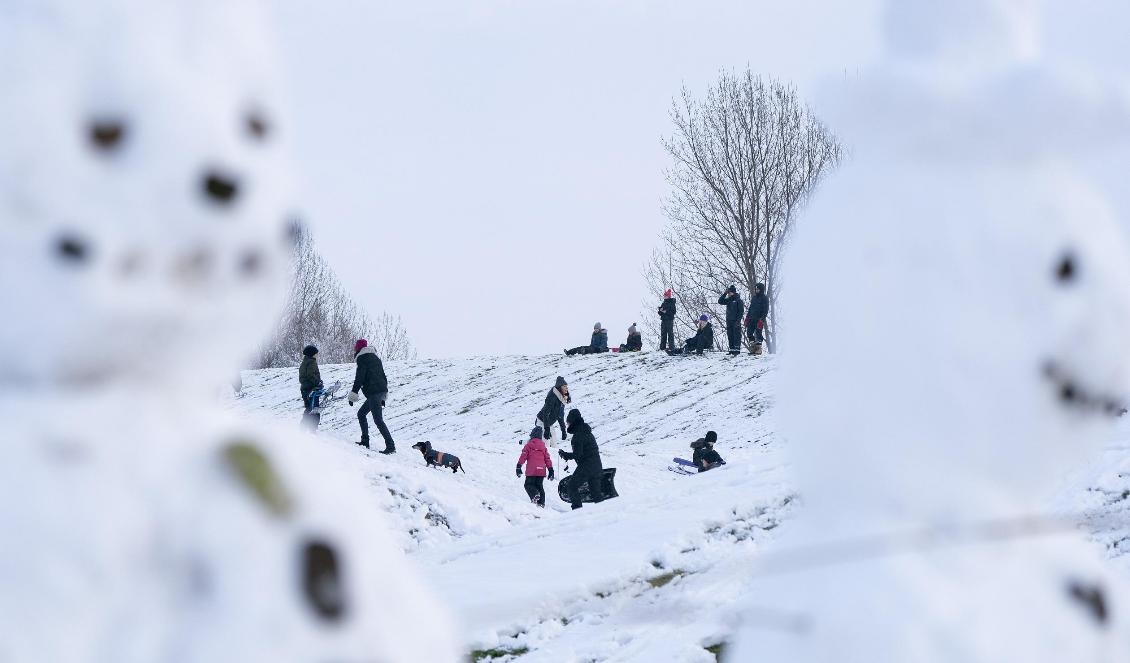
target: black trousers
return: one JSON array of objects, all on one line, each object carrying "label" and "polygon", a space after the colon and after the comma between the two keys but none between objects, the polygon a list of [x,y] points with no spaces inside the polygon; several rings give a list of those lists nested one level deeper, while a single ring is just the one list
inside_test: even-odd
[{"label": "black trousers", "polygon": [[376,398],[367,398],[363,405],[359,409],[357,414],[361,430],[363,443],[367,444],[369,440],[369,436],[367,420],[367,415],[371,413],[374,421],[379,431],[385,442],[387,448],[394,448],[395,446],[393,439],[383,419],[383,406],[380,400]]},{"label": "black trousers", "polygon": [[660,350],[671,350],[675,349],[673,331],[674,320],[661,320],[661,331]]},{"label": "black trousers", "polygon": [[543,483],[545,477],[535,476],[526,476],[524,484],[524,488],[532,502],[540,506],[544,507],[545,503],[545,493]]},{"label": "black trousers", "polygon": [[727,334],[730,354],[736,354],[740,352],[742,339],[741,326],[741,321],[727,322]]},{"label": "black trousers", "polygon": [[579,355],[585,355],[590,354],[594,352],[591,346],[579,346],[565,351],[567,352],[564,353],[570,356],[581,354]]},{"label": "black trousers", "polygon": [[578,467],[577,471],[572,475],[570,500],[573,509],[581,508],[582,504],[582,500],[580,494],[580,486],[587,483],[588,485],[589,494],[594,502],[599,502],[603,501],[603,490],[601,485],[603,473],[602,469],[588,470]]},{"label": "black trousers", "polygon": [[309,413],[312,407],[311,400],[311,396],[312,390],[301,389],[300,391],[303,403],[304,403],[304,412]]},{"label": "black trousers", "polygon": [[753,324],[747,327],[747,334],[751,342],[762,343],[764,342],[763,330],[757,326],[757,321],[753,321]]}]

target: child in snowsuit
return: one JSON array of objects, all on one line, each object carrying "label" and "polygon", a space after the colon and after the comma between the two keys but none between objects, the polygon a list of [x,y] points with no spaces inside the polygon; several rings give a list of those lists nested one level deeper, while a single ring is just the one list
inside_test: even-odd
[{"label": "child in snowsuit", "polygon": [[565,355],[572,356],[578,354],[584,355],[588,354],[609,352],[607,330],[602,327],[600,322],[596,322],[594,327],[589,346],[581,346],[564,350]]},{"label": "child in snowsuit", "polygon": [[634,322],[628,329],[627,343],[620,345],[619,352],[625,352],[642,351],[642,335],[637,330],[636,324]]},{"label": "child in snowsuit", "polygon": [[323,384],[316,358],[319,349],[312,345],[307,345],[302,352],[304,358],[300,364],[299,369],[300,392],[304,405],[304,414],[308,414],[317,404],[312,402],[311,393],[322,388]]},{"label": "child in snowsuit", "polygon": [[588,491],[594,502],[602,502],[604,493],[602,485],[603,469],[598,446],[590,427],[583,419],[579,410],[574,409],[569,412],[567,420],[569,433],[573,436],[571,453],[559,449],[559,455],[566,460],[576,460],[577,468],[572,477],[570,501],[573,510],[582,508],[582,501],[580,495],[580,487],[584,484],[588,483]]},{"label": "child in snowsuit", "polygon": [[525,477],[524,488],[533,503],[544,508],[545,504],[545,493],[543,485],[544,480],[548,473],[549,480],[554,480],[554,471],[551,458],[542,439],[543,433],[542,427],[538,426],[531,431],[530,438],[522,450],[516,466],[516,476],[522,477],[525,464]]},{"label": "child in snowsuit", "polygon": [[364,393],[366,400],[358,411],[358,418],[361,430],[360,446],[369,447],[369,435],[366,417],[370,412],[385,442],[385,448],[378,453],[395,454],[395,443],[383,419],[383,411],[388,391],[387,380],[382,363],[373,348],[369,347],[366,339],[359,339],[354,345],[355,357],[357,366],[355,380],[347,400],[351,406],[360,399],[359,391]]},{"label": "child in snowsuit", "polygon": [[705,437],[697,440],[690,445],[694,451],[692,461],[700,473],[720,466],[726,464],[722,458],[714,449],[714,445],[717,440],[717,434],[713,431],[708,431]]},{"label": "child in snowsuit", "polygon": [[545,399],[543,407],[536,416],[536,425],[540,426],[548,439],[550,446],[556,447],[557,439],[552,427],[556,422],[561,432],[561,441],[567,440],[565,418],[565,405],[571,403],[568,385],[563,377],[559,376],[556,379],[555,387],[550,390]]},{"label": "child in snowsuit", "polygon": [[673,290],[669,288],[664,292],[664,299],[657,311],[661,319],[661,340],[659,350],[675,350],[673,331],[674,319],[676,315],[676,302],[673,296]]}]

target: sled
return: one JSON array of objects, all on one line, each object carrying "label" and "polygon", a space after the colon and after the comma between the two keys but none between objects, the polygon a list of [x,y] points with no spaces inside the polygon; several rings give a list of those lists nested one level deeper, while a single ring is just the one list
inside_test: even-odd
[{"label": "sled", "polygon": [[692,461],[676,457],[672,459],[672,464],[668,466],[668,470],[678,474],[687,475],[696,474],[698,473],[697,468]]},{"label": "sled", "polygon": [[[603,468],[602,483],[603,499],[607,500],[618,496],[614,483],[616,468]],[[570,496],[573,474],[562,478],[558,483],[558,494],[561,500],[568,503],[571,502]],[[581,501],[585,503],[591,503],[594,501],[589,493],[589,486],[587,482],[580,490]]]},{"label": "sled", "polygon": [[304,412],[301,421],[301,426],[305,429],[311,432],[316,432],[320,424],[320,418],[327,404],[335,399],[342,385],[342,381],[337,381],[328,387],[324,387],[311,392],[310,396],[312,405],[310,412]]}]

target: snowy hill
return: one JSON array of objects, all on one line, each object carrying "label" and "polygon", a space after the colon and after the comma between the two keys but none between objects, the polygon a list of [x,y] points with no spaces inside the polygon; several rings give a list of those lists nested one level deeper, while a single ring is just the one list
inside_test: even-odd
[{"label": "snowy hill", "polygon": [[[343,472],[363,472],[373,487],[373,506],[387,511],[398,545],[421,565],[438,593],[462,621],[468,648],[490,661],[521,653],[523,661],[601,660],[648,661],[711,661],[733,632],[747,596],[754,564],[794,508],[795,491],[785,460],[785,442],[776,432],[774,409],[776,358],[670,358],[654,353],[629,356],[561,357],[490,357],[456,360],[390,361],[386,365],[392,391],[385,417],[397,441],[398,453],[388,458],[351,444],[359,438],[354,409],[338,400],[324,416],[316,442],[334,450]],[[594,428],[606,467],[616,467],[620,498],[573,513],[556,495],[556,483],[547,483],[548,509],[529,505],[513,467],[537,411],[557,374],[568,378],[575,404]],[[1125,513],[1123,491],[1130,459],[1130,426],[1125,426],[1104,457],[1068,478],[1056,507],[1068,512],[1094,508],[1100,502]],[[232,406],[249,416],[297,422],[301,407],[294,368],[245,372],[243,394]],[[719,432],[718,448],[729,464],[717,471],[684,478],[666,470],[673,456],[689,457],[688,443],[710,429]],[[466,475],[428,469],[410,445],[423,439],[462,458]],[[1104,520],[1092,528],[1114,557],[1126,552],[1127,530]],[[353,365],[321,366],[323,381],[351,383]]]}]

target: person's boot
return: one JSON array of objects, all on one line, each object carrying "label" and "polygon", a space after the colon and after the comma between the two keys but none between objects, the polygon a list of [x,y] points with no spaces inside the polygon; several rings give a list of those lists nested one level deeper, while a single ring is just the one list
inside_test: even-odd
[{"label": "person's boot", "polygon": [[368,435],[367,437],[363,435],[359,443],[358,444],[363,447],[368,449],[369,448],[370,448]]},{"label": "person's boot", "polygon": [[385,448],[378,453],[386,455],[394,454],[396,450],[394,444],[386,443]]}]

